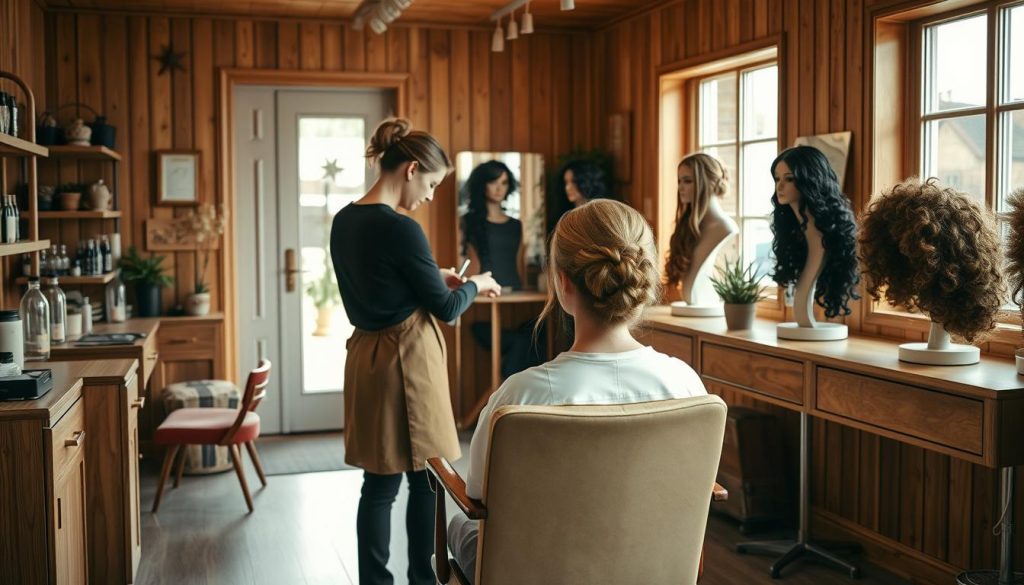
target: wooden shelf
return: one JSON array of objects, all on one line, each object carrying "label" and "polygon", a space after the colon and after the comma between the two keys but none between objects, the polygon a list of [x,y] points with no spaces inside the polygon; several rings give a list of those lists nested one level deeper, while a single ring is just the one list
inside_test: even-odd
[{"label": "wooden shelf", "polygon": [[56,159],[65,158],[84,159],[105,160],[120,161],[121,157],[119,153],[104,146],[83,146],[61,145],[49,147],[50,157]]},{"label": "wooden shelf", "polygon": [[[109,211],[42,211],[37,214],[40,220],[79,219],[79,220],[96,219],[114,219],[121,218],[121,211],[117,210]],[[22,212],[22,217],[29,217],[32,215],[27,212]]]},{"label": "wooden shelf", "polygon": [[0,257],[4,256],[8,256],[50,249],[50,244],[49,240],[39,240],[37,241],[23,241],[11,244],[0,244]]},{"label": "wooden shelf", "polygon": [[25,156],[30,156],[47,157],[49,152],[47,148],[25,140],[12,136],[6,134],[0,133],[0,156],[9,155],[24,157]]},{"label": "wooden shelf", "polygon": [[[111,282],[115,275],[114,271],[109,273],[93,276],[58,276],[59,284],[64,285],[102,285]],[[21,276],[16,279],[17,284],[27,284],[27,277]]]}]

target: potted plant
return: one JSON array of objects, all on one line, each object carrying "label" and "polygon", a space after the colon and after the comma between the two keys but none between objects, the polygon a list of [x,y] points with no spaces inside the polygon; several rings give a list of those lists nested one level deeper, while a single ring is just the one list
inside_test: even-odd
[{"label": "potted plant", "polygon": [[324,269],[321,277],[309,283],[306,289],[306,293],[311,299],[318,312],[316,322],[316,328],[313,333],[314,336],[330,336],[331,321],[334,310],[341,302],[340,290],[329,257],[325,253],[324,260]]},{"label": "potted plant", "polygon": [[739,330],[752,328],[756,312],[756,303],[763,298],[763,289],[760,284],[761,278],[757,273],[757,268],[754,263],[750,263],[744,268],[738,260],[731,264],[727,259],[724,266],[716,267],[717,276],[710,277],[713,288],[723,302],[727,328],[731,330]]},{"label": "potted plant", "polygon": [[80,208],[82,193],[88,187],[80,183],[66,183],[58,186],[55,191],[55,196],[61,209],[65,211],[76,211]]},{"label": "potted plant", "polygon": [[[1021,314],[1024,318],[1024,187],[1013,192],[1007,200],[1007,204],[1009,208],[1008,217],[1009,231],[1006,254],[1007,258],[1006,271],[1012,293],[1012,299],[1021,309]],[[1015,353],[1016,368],[1019,374],[1024,374],[1024,349],[1018,348]]]},{"label": "potted plant", "polygon": [[182,218],[180,227],[183,232],[194,236],[198,252],[200,256],[200,262],[195,263],[195,283],[194,292],[188,296],[185,307],[188,314],[196,316],[208,315],[210,308],[210,299],[209,286],[205,279],[211,256],[211,252],[224,232],[226,224],[226,214],[218,211],[212,204],[204,203],[196,210]]},{"label": "potted plant", "polygon": [[134,283],[136,295],[136,315],[140,317],[155,317],[161,315],[161,300],[160,289],[173,284],[173,278],[164,274],[162,264],[166,257],[155,255],[147,258],[140,255],[135,246],[131,246],[125,255],[120,260],[121,276],[126,283]]}]

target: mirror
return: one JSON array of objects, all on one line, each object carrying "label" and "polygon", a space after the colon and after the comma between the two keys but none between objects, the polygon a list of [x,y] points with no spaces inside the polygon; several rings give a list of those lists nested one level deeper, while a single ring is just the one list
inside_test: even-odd
[{"label": "mirror", "polygon": [[543,157],[538,154],[513,152],[459,152],[456,157],[456,186],[458,194],[456,243],[460,266],[466,257],[471,260],[467,276],[490,270],[495,278],[507,290],[536,290],[544,253],[544,243],[546,234]]}]

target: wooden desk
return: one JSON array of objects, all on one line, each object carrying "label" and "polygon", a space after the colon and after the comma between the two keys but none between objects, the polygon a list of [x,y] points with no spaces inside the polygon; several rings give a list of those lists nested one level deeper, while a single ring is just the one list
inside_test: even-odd
[{"label": "wooden desk", "polygon": [[73,341],[51,347],[50,361],[71,361],[125,359],[135,359],[140,364],[142,387],[145,388],[148,384],[159,357],[157,346],[157,335],[161,322],[161,318],[138,318],[119,323],[96,323],[92,332],[98,334],[123,333],[142,333],[146,336],[130,344],[99,346],[77,346]]},{"label": "wooden desk", "polygon": [[[490,396],[502,384],[501,371],[501,318],[500,309],[503,305],[527,303],[543,303],[547,301],[547,293],[532,291],[521,291],[506,294],[496,297],[479,296],[473,301],[477,304],[490,305],[491,341],[491,385],[478,399],[474,405],[461,421],[461,428],[467,428],[475,423],[481,410],[486,404]],[[456,388],[462,393],[461,364],[461,316],[456,322],[455,345],[458,349],[455,356]],[[460,403],[460,398],[456,396],[456,403]]]},{"label": "wooden desk", "polygon": [[673,317],[666,306],[647,311],[642,341],[690,363],[712,391],[723,389],[801,413],[801,541],[807,535],[807,418],[813,416],[992,468],[1000,468],[1005,499],[1013,483],[1013,466],[1024,464],[1024,445],[1018,430],[1024,418],[1024,377],[1018,375],[1012,360],[984,356],[979,364],[964,366],[932,366],[899,362],[897,341],[858,336],[831,342],[804,342],[777,339],[775,321],[758,320],[752,330],[728,331],[723,319]]}]

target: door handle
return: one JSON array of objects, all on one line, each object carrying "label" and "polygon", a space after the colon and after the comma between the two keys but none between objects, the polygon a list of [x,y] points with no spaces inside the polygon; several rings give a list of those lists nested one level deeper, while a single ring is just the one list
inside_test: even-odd
[{"label": "door handle", "polygon": [[294,249],[289,248],[285,250],[285,263],[286,291],[289,292],[294,292],[296,289],[296,274],[305,273],[309,271],[306,271],[298,268],[296,253]]}]

